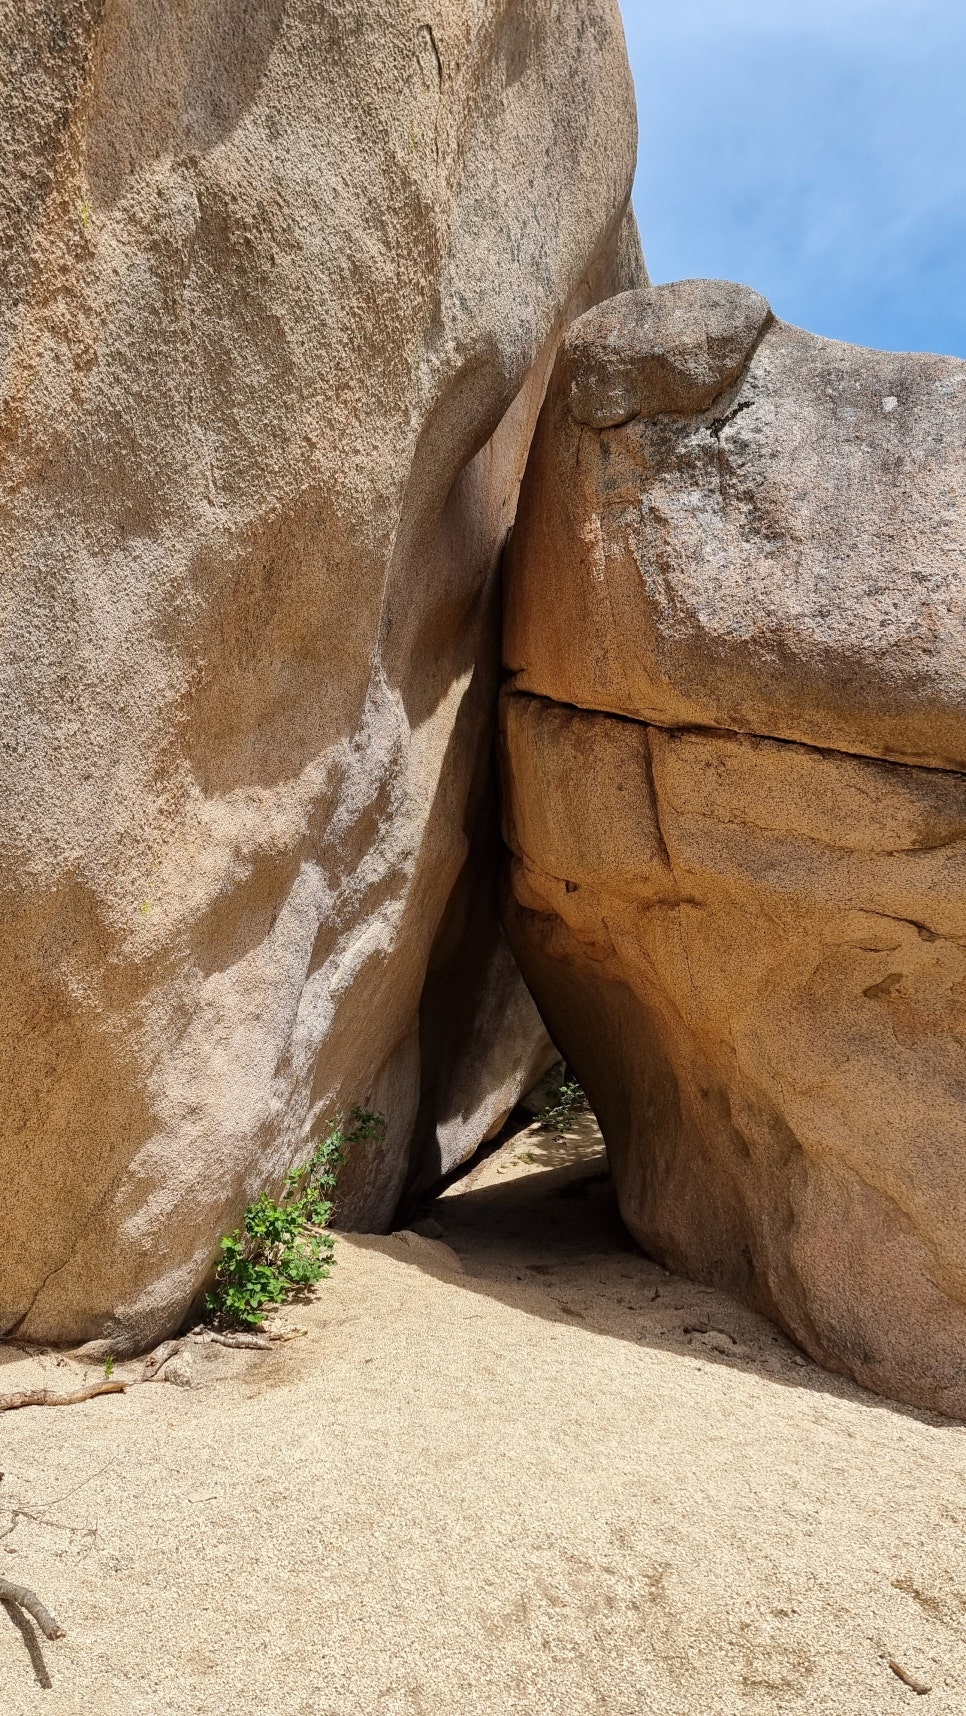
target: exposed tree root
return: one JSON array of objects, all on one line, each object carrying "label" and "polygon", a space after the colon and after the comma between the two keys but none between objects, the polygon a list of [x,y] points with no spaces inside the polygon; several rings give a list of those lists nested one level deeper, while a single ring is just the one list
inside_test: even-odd
[{"label": "exposed tree root", "polygon": [[206,1332],[203,1339],[228,1347],[268,1351],[275,1345],[303,1336],[309,1331],[303,1327],[293,1327],[260,1331],[218,1331]]},{"label": "exposed tree root", "polygon": [[11,1602],[31,1615],[47,1639],[52,1640],[60,1639],[66,1637],[66,1631],[52,1614],[47,1610],[33,1591],[27,1587],[19,1585],[0,1577],[0,1601]]},{"label": "exposed tree root", "polygon": [[0,1412],[31,1406],[64,1406],[76,1404],[103,1395],[124,1392],[128,1385],[120,1381],[110,1381],[87,1387],[73,1392],[61,1394],[49,1389],[26,1390],[0,1396]]},{"label": "exposed tree root", "polygon": [[208,1337],[210,1341],[227,1347],[269,1351],[273,1344],[272,1339],[266,1334],[244,1331],[223,1333],[215,1332]]},{"label": "exposed tree root", "polygon": [[181,1351],[184,1344],[182,1339],[171,1339],[160,1344],[146,1359],[142,1370],[141,1381],[146,1382],[153,1380],[167,1361]]}]

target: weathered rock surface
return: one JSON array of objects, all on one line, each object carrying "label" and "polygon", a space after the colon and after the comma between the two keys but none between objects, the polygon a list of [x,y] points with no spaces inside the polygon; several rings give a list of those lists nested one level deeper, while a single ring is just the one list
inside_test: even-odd
[{"label": "weathered rock surface", "polygon": [[[511,938],[556,1041],[581,1076],[603,1125],[627,1223],[646,1247],[671,1265],[740,1293],[770,1312],[820,1361],[907,1401],[966,1414],[966,549],[966,362],[872,352],[817,338],[771,320],[757,295],[703,281],[626,294],[582,319],[566,338],[536,436],[509,557],[503,737],[512,859]],[[722,352],[716,398],[706,380]]]},{"label": "weathered rock surface", "polygon": [[[179,8],[28,0],[3,14],[0,130],[3,662],[0,684],[0,1163],[0,1329],[49,1340],[97,1337],[145,1345],[176,1324],[246,1200],[281,1176],[333,1111],[363,1100],[389,1117],[386,1150],[357,1157],[345,1189],[344,1219],[377,1226],[389,1218],[408,1170],[418,1112],[423,1146],[467,1152],[548,1050],[490,912],[452,907],[487,815],[486,767],[498,665],[495,572],[559,328],[579,309],[643,277],[635,229],[625,216],[634,156],[633,101],[616,0],[438,5],[378,4],[191,0]],[[458,994],[465,1024],[442,1078],[424,1046]],[[487,1021],[489,1062],[474,1045],[470,993]],[[465,1118],[448,1145],[435,1128]]]},{"label": "weathered rock surface", "polygon": [[[622,298],[576,323],[566,340],[529,474],[525,576],[510,579],[505,654],[516,688],[665,725],[709,725],[768,734],[849,751],[955,769],[966,767],[966,370],[961,359],[866,351],[773,323],[759,294],[714,282],[685,282]],[[591,420],[611,419],[619,404],[625,425],[596,433]],[[663,362],[644,355],[653,337]],[[735,371],[742,350],[748,362],[739,383]]]}]

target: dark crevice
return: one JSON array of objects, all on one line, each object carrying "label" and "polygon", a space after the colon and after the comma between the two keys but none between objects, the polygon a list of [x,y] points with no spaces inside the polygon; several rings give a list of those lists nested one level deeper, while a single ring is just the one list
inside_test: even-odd
[{"label": "dark crevice", "polygon": [[430,49],[435,63],[437,86],[437,106],[434,127],[434,140],[435,162],[438,170],[440,164],[439,111],[443,81],[443,67],[440,52],[433,28],[430,23],[426,23],[421,26],[419,34]]},{"label": "dark crevice", "polygon": [[749,409],[754,403],[753,399],[738,402],[730,411],[709,423],[708,427],[711,433],[717,440],[722,429],[735,419],[739,414]]},{"label": "dark crevice", "polygon": [[[820,744],[814,740],[794,739],[748,729],[717,726],[709,723],[661,720],[655,716],[639,716],[616,710],[585,705],[546,695],[515,684],[511,673],[504,682],[504,695],[526,697],[578,713],[593,715],[639,727],[652,728],[671,733],[694,734],[699,736],[750,739],[801,750],[809,750],[825,756],[852,758],[895,769],[916,769],[935,774],[946,774],[958,780],[966,779],[966,769],[958,769],[945,764],[935,764],[915,759],[902,759],[871,752],[845,750],[840,747]],[[926,848],[909,848],[910,851],[929,850],[956,843],[954,838],[941,840]]]},{"label": "dark crevice", "polygon": [[920,921],[894,914],[887,913],[877,909],[864,908],[865,915],[881,918],[910,928],[915,930],[920,940],[929,943],[940,941],[946,941],[963,946],[963,938],[951,935],[934,929]]},{"label": "dark crevice", "polygon": [[443,66],[436,38],[431,24],[427,23],[424,27],[427,39],[432,49],[436,64],[438,84],[442,87],[443,77]]},{"label": "dark crevice", "polygon": [[661,851],[669,872],[673,875],[674,869],[662,821],[660,802],[655,778],[653,753],[650,732],[648,728],[646,752],[647,758],[648,782],[654,815],[655,827],[660,844]]}]

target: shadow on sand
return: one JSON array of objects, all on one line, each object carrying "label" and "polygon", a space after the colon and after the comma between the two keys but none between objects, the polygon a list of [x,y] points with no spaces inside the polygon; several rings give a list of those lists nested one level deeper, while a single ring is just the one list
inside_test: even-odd
[{"label": "shadow on sand", "polygon": [[[720,1291],[668,1273],[641,1250],[622,1223],[602,1141],[592,1116],[581,1116],[568,1134],[546,1135],[533,1126],[513,1136],[448,1184],[413,1224],[415,1231],[434,1234],[456,1253],[465,1273],[449,1273],[444,1252],[423,1245],[393,1250],[418,1268],[446,1275],[466,1289],[555,1322],[575,1324],[591,1332],[680,1355],[682,1359],[737,1368],[784,1387],[852,1401],[874,1411],[899,1414],[935,1428],[958,1428],[958,1421],[876,1396],[813,1362],[769,1320]],[[353,1234],[350,1243],[381,1248],[394,1242]]]}]

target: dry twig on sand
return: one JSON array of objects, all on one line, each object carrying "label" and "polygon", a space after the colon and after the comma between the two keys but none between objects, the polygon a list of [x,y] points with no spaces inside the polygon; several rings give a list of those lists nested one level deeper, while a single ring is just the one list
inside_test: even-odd
[{"label": "dry twig on sand", "polygon": [[921,1682],[896,1661],[892,1659],[887,1659],[889,1667],[896,1677],[914,1692],[918,1696],[924,1696],[932,1690],[931,1685]]},{"label": "dry twig on sand", "polygon": [[120,1381],[114,1381],[97,1384],[68,1393],[61,1394],[49,1389],[25,1390],[0,1396],[0,1412],[31,1406],[64,1406],[76,1404],[103,1395],[124,1392],[128,1384]]},{"label": "dry twig on sand", "polygon": [[66,1631],[52,1614],[47,1610],[33,1591],[27,1587],[19,1585],[0,1577],[0,1601],[11,1602],[30,1614],[48,1640],[56,1640],[66,1637]]}]

